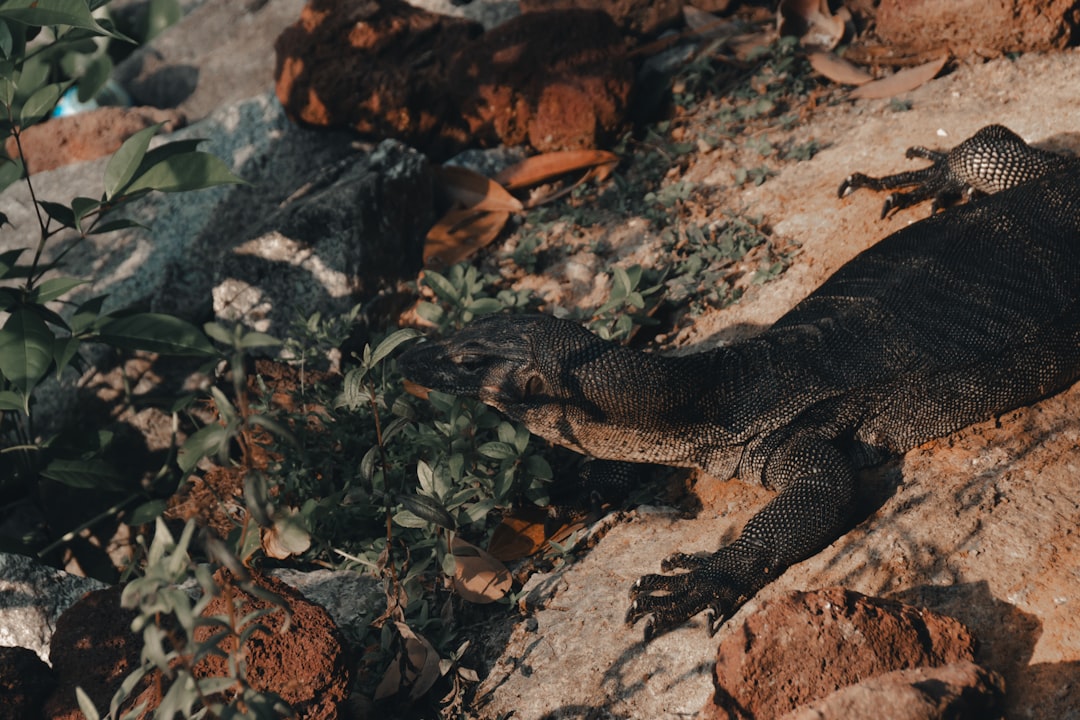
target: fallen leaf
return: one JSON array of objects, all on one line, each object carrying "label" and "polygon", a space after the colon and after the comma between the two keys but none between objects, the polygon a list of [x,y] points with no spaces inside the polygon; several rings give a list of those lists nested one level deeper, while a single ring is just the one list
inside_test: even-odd
[{"label": "fallen leaf", "polygon": [[450,544],[451,551],[455,560],[455,573],[452,579],[452,584],[459,595],[469,602],[484,604],[500,600],[512,587],[512,577],[506,567],[488,553],[455,535]]},{"label": "fallen leaf", "polygon": [[527,507],[514,510],[514,515],[505,515],[493,532],[488,548],[490,555],[503,562],[507,562],[527,557],[537,552],[546,544],[545,527],[546,511],[537,507]]},{"label": "fallen leaf", "polygon": [[833,82],[852,85],[861,85],[872,81],[873,77],[863,69],[831,53],[823,52],[813,52],[808,55],[808,59],[813,69]]},{"label": "fallen leaf", "polygon": [[426,400],[430,393],[430,389],[424,386],[403,378],[402,381],[403,389],[409,394],[422,400]]},{"label": "fallen leaf", "polygon": [[800,37],[800,44],[808,48],[823,50],[833,50],[844,36],[845,22],[843,15],[833,15],[828,8],[828,0],[781,0],[778,9],[778,30],[781,35],[794,35]]},{"label": "fallen leaf", "polygon": [[496,180],[508,190],[515,190],[527,187],[556,178],[569,173],[585,169],[606,167],[608,174],[618,164],[619,157],[610,152],[599,150],[571,150],[546,153],[532,156],[505,169],[496,175]]},{"label": "fallen leaf", "polygon": [[478,250],[494,241],[508,221],[511,213],[505,210],[499,211],[487,211],[475,207],[448,211],[427,233],[423,254],[424,266],[437,270],[449,267],[463,260]]},{"label": "fallen leaf", "polygon": [[[262,529],[261,536],[261,543],[264,551],[268,557],[279,559],[286,559],[292,556],[302,554],[310,548],[311,542],[311,537],[300,521],[290,516],[277,518],[271,527]],[[292,510],[293,515],[298,511]]]},{"label": "fallen leaf", "polygon": [[439,677],[439,654],[435,649],[424,637],[414,633],[408,625],[402,622],[394,622],[395,626],[403,640],[403,648],[395,657],[381,679],[375,691],[375,700],[380,700],[397,694],[403,690],[409,689],[409,698],[414,701],[423,696],[431,687]]},{"label": "fallen leaf", "polygon": [[688,29],[687,35],[705,39],[715,38],[727,34],[734,34],[735,24],[691,5],[684,5],[682,10],[684,21]]},{"label": "fallen leaf", "polygon": [[950,56],[946,53],[939,58],[919,66],[899,71],[890,76],[861,85],[850,93],[850,97],[854,99],[874,99],[887,98],[916,88],[934,78],[944,66]]},{"label": "fallen leaf", "polygon": [[497,182],[480,174],[462,167],[452,166],[441,166],[434,170],[444,190],[456,207],[477,210],[517,212],[523,210],[522,203]]}]

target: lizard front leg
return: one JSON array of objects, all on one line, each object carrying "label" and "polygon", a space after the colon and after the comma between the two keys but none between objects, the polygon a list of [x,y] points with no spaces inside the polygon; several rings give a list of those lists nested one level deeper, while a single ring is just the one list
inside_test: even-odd
[{"label": "lizard front leg", "polygon": [[646,642],[686,621],[703,610],[708,610],[708,629],[712,635],[741,605],[790,566],[817,553],[840,536],[851,514],[854,495],[854,475],[849,461],[831,442],[817,438],[793,438],[769,458],[763,472],[765,486],[778,490],[778,494],[758,513],[752,517],[736,540],[711,555],[695,556],[678,553],[664,560],[661,567],[664,572],[684,571],[666,575],[654,574],[641,577],[630,590],[631,604],[626,616],[627,624],[632,625],[645,616],[651,616],[643,629]]}]

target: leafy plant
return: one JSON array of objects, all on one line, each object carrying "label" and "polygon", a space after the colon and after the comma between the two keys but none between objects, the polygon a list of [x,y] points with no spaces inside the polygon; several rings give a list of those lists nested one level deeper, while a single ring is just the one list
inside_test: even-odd
[{"label": "leafy plant", "polygon": [[[35,245],[0,252],[0,312],[5,316],[0,331],[0,435],[6,439],[1,451],[9,475],[0,481],[0,489],[12,493],[44,476],[73,487],[128,492],[128,498],[117,509],[141,498],[146,501],[134,510],[135,518],[144,523],[163,507],[159,500],[147,497],[130,478],[125,478],[103,458],[111,436],[95,432],[95,442],[66,443],[56,435],[39,440],[34,410],[36,392],[49,375],[60,378],[68,368],[83,369],[80,348],[89,343],[101,343],[125,350],[140,350],[210,359],[218,353],[200,329],[178,317],[108,308],[106,295],[77,301],[66,298],[89,280],[62,274],[66,255],[91,236],[138,225],[115,213],[133,200],[154,191],[181,192],[241,181],[214,155],[197,150],[198,140],[175,141],[149,148],[158,126],[144,129],[128,139],[107,163],[101,194],[76,196],[66,203],[39,198],[23,161],[22,134],[30,127],[46,119],[71,80],[53,81],[36,70],[33,59],[51,47],[76,45],[96,36],[122,38],[105,20],[100,23],[90,12],[104,3],[89,4],[82,0],[10,0],[0,6],[0,140],[12,139],[17,157],[0,159],[0,190],[23,181],[33,204],[38,231]],[[0,214],[0,228],[8,219]]]},{"label": "leafy plant", "polygon": [[[278,718],[294,715],[288,705],[275,694],[255,690],[248,681],[246,655],[248,644],[254,634],[272,632],[258,620],[273,612],[289,613],[284,599],[252,583],[237,558],[231,556],[220,542],[213,544],[232,571],[215,574],[210,566],[194,564],[188,552],[196,526],[189,520],[177,541],[164,522],[158,517],[152,542],[145,548],[145,539],[140,537],[146,557],[146,574],[126,584],[121,597],[121,606],[138,611],[131,630],[143,636],[141,662],[123,681],[110,700],[107,718],[130,720],[149,710],[158,718],[192,717],[241,718]],[[169,683],[157,708],[147,708],[147,700],[132,708],[129,699],[142,680],[154,670]],[[205,677],[195,670],[200,661],[210,655],[228,655],[228,675]],[[79,687],[76,692],[79,707],[89,720],[99,720],[102,716],[87,694]],[[230,612],[211,616],[204,614],[212,601],[224,594]],[[268,601],[266,607],[247,611],[242,598],[244,593]],[[193,576],[201,593],[194,599],[180,586]],[[222,645],[235,648],[230,654],[222,650]]]}]

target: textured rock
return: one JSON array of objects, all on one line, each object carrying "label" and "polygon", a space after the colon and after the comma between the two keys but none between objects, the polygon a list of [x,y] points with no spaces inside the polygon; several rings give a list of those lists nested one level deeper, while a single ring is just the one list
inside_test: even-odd
[{"label": "textured rock", "polygon": [[890,672],[841,689],[824,698],[783,716],[782,720],[848,720],[852,718],[870,718],[887,716],[890,720],[990,720],[1003,717],[1000,708],[1005,689],[1000,676],[973,663],[961,662],[932,668],[921,667]]},{"label": "textured rock", "polygon": [[12,720],[36,720],[42,717],[42,705],[55,685],[55,679],[51,670],[33,651],[26,648],[0,646],[0,717]]},{"label": "textured rock", "polygon": [[[431,175],[423,155],[392,141],[369,154],[352,146],[353,138],[343,133],[306,131],[290,123],[271,94],[264,95],[216,110],[211,116],[172,135],[166,139],[207,138],[200,148],[220,157],[251,185],[218,187],[189,193],[152,194],[126,207],[125,214],[149,226],[89,237],[66,255],[69,272],[91,272],[91,283],[76,290],[74,297],[108,294],[107,311],[139,303],[196,321],[208,320],[214,306],[213,288],[232,279],[251,284],[259,278],[292,283],[289,288],[261,287],[261,303],[274,302],[272,310],[261,310],[260,319],[277,318],[285,323],[267,329],[284,332],[298,315],[340,312],[363,299],[362,294],[419,269],[423,238],[434,219]],[[37,174],[33,181],[38,198],[65,202],[77,194],[93,196],[100,192],[106,159]],[[0,209],[12,222],[0,236],[0,250],[35,246],[37,222],[24,184],[16,183],[0,194]],[[246,253],[245,243],[276,233],[294,243],[286,258]],[[63,234],[50,241],[43,257],[52,258],[71,237]]]},{"label": "textured rock", "polygon": [[737,624],[724,626],[717,654],[713,706],[702,713],[704,718],[746,719],[775,717],[859,681],[896,670],[973,660],[975,640],[958,620],[896,602],[874,598],[840,588],[832,588],[813,592],[798,592],[763,603],[759,610]]},{"label": "textured rock", "polygon": [[266,92],[273,85],[274,40],[296,17],[303,6],[303,0],[275,0],[271,2],[252,2],[248,0],[214,0],[204,2],[145,46],[141,47],[116,67],[114,77],[130,94],[135,104],[178,109],[191,121],[203,118],[219,107]]},{"label": "textured rock", "polygon": [[[120,607],[121,587],[111,587],[89,593],[60,617],[51,641],[50,656],[57,679],[57,686],[45,705],[45,716],[53,720],[82,720],[83,716],[77,705],[75,687],[81,687],[99,710],[106,711],[119,683],[140,664],[141,639],[131,632],[130,625],[136,614]],[[148,681],[145,677],[138,687],[145,687]]]},{"label": "textured rock", "polygon": [[426,157],[396,141],[384,141],[372,154],[354,155],[324,172],[253,228],[237,230],[251,239],[235,247],[222,260],[213,292],[215,316],[228,320],[239,320],[259,330],[283,333],[299,315],[306,317],[317,309],[324,313],[344,313],[362,297],[370,297],[380,288],[400,278],[412,277],[421,267],[424,236],[434,221],[434,179]]},{"label": "textured rock", "polygon": [[[347,697],[350,675],[343,638],[326,611],[277,579],[256,577],[255,584],[287,600],[292,620],[287,632],[281,633],[286,616],[276,610],[256,620],[271,632],[256,631],[246,644],[247,680],[256,690],[276,692],[304,718],[321,719],[338,718],[338,705]],[[46,704],[46,716],[56,720],[83,718],[75,699],[75,686],[82,687],[100,710],[106,708],[117,687],[139,662],[142,642],[129,628],[135,613],[120,607],[121,587],[92,592],[63,615],[56,629],[51,653],[59,684]],[[160,685],[151,673],[138,685],[125,708],[147,701],[151,709],[161,702]],[[212,654],[194,666],[196,677],[227,676],[227,659]],[[238,616],[275,605],[238,591],[231,599],[239,604]],[[215,598],[204,611],[205,616],[228,615],[224,596]],[[217,628],[205,625],[196,630],[196,639],[203,641]],[[227,652],[235,649],[235,637],[224,640],[220,646]]]},{"label": "textured rock", "polygon": [[[125,140],[138,131],[157,123],[164,123],[161,132],[172,132],[185,124],[184,116],[177,111],[145,107],[132,108],[105,107],[95,110],[52,119],[26,129],[21,135],[20,142],[29,172],[36,173],[54,169],[70,163],[96,159],[114,153]],[[12,158],[18,152],[14,138],[9,138],[4,149]]]},{"label": "textured rock", "polygon": [[958,0],[954,2],[941,2],[937,0],[882,0],[876,15],[876,31],[879,37],[900,51],[914,53],[947,49],[955,56],[963,57],[974,55],[989,57],[1011,52],[1045,51],[1065,48],[1075,38],[1080,19],[1080,9],[1074,0],[1004,0],[988,3],[983,0]]},{"label": "textured rock", "polygon": [[571,9],[601,10],[609,14],[619,27],[626,32],[641,35],[651,35],[678,23],[682,18],[682,8],[685,3],[681,0],[568,0],[520,0],[521,9],[523,13]]},{"label": "textured rock", "polygon": [[0,646],[17,646],[34,650],[43,661],[48,661],[50,638],[61,614],[89,591],[104,587],[104,582],[77,576],[41,564],[26,556],[0,553]]},{"label": "textured rock", "polygon": [[528,143],[538,150],[547,151],[593,147],[613,137],[623,127],[633,85],[633,66],[625,53],[624,38],[609,15],[601,11],[567,10],[524,14],[484,34],[461,52],[451,72],[461,110],[473,138],[483,145]]},{"label": "textured rock", "polygon": [[[255,631],[246,644],[247,680],[255,690],[275,692],[296,711],[297,716],[314,720],[330,720],[339,717],[339,706],[349,694],[350,669],[342,635],[324,609],[308,600],[283,582],[271,577],[253,576],[255,585],[284,599],[289,607],[288,629],[282,633],[286,620],[285,614],[275,609],[279,606],[242,592],[235,594],[231,601],[238,604],[237,617],[267,608],[272,611],[254,621],[266,627],[270,632]],[[209,655],[195,666],[194,673],[198,678],[228,675],[228,658]],[[203,616],[225,616],[231,614],[226,596],[217,596],[206,608]],[[217,628],[202,625],[195,633],[196,641],[205,641]],[[236,637],[230,637],[218,645],[227,653],[236,649]],[[155,691],[152,687],[135,704],[144,699],[156,700]],[[226,570],[219,570],[215,577],[220,583]]]},{"label": "textured rock", "polygon": [[299,20],[283,32],[275,43],[277,96],[292,119],[311,125],[348,128],[376,138],[393,137],[438,155],[458,150],[466,140],[464,127],[448,93],[447,80],[451,58],[484,29],[477,23],[425,11],[400,0],[360,3],[339,0],[312,0],[303,9]]},{"label": "textured rock", "polygon": [[337,0],[311,0],[298,22],[282,33],[277,42],[277,95],[291,117],[306,124],[352,128],[368,136],[397,138],[441,159],[469,145],[530,144],[540,151],[590,147],[611,137],[622,128],[633,81],[632,65],[624,53],[624,38],[609,15],[597,10],[570,10],[530,13],[512,19],[481,35],[481,25],[424,11],[397,0],[359,5]]}]

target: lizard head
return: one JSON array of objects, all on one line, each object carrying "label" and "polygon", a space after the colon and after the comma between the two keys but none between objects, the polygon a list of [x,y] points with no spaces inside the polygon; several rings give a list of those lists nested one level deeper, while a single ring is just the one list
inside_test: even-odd
[{"label": "lizard head", "polygon": [[451,337],[414,346],[398,357],[398,366],[407,379],[430,389],[478,399],[528,426],[531,431],[553,442],[582,451],[593,445],[585,436],[594,437],[593,429],[599,425],[611,425],[612,409],[605,401],[620,394],[620,384],[605,371],[610,355],[627,352],[624,348],[600,339],[575,323],[544,315],[493,315],[478,319]]}]

